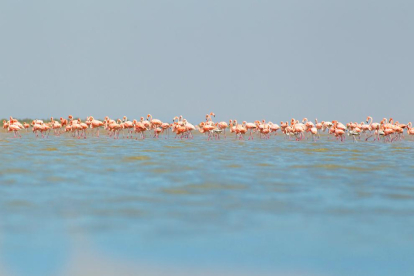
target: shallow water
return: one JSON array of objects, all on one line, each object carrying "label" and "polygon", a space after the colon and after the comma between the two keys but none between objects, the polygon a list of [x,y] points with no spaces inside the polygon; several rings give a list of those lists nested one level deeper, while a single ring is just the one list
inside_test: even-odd
[{"label": "shallow water", "polygon": [[204,137],[198,136],[191,140],[158,139],[134,140],[115,140],[105,137],[79,140],[68,137],[51,137],[47,139],[36,139],[27,134],[21,139],[10,139],[10,135],[0,134],[0,192],[0,275],[77,275],[89,270],[85,275],[104,275],[92,269],[107,265],[123,267],[132,275],[139,270],[146,271],[142,276],[166,267],[180,275],[195,275],[194,272],[214,271],[214,275],[347,275],[412,275],[414,265],[414,141],[406,141],[393,143],[354,143],[350,140],[343,143],[322,140],[315,143],[310,141],[285,141],[281,136],[270,140],[238,141],[231,139],[207,142]]}]

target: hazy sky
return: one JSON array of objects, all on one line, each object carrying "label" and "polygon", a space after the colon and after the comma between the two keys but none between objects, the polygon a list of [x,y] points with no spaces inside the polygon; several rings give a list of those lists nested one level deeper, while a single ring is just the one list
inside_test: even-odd
[{"label": "hazy sky", "polygon": [[34,1],[0,0],[0,92],[1,98],[0,117],[13,116],[17,117],[82,116],[93,115],[101,118],[106,115],[117,117],[126,115],[131,119],[150,113],[156,118],[169,121],[176,115],[183,115],[194,123],[201,121],[207,112],[214,111],[219,120],[237,119],[242,120],[267,119],[275,122],[295,118],[354,120],[360,121],[370,114],[378,121],[383,117],[393,116],[403,121],[414,120],[414,1],[344,0],[260,1],[226,0],[190,1],[177,0],[165,1],[106,1],[100,0]]}]

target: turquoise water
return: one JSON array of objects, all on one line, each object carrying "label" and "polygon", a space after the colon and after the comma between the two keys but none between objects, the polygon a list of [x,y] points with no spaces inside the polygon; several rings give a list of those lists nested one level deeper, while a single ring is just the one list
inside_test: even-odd
[{"label": "turquoise water", "polygon": [[206,142],[205,137],[197,136],[194,140],[152,139],[141,141],[123,139],[115,140],[104,137],[79,140],[68,137],[52,137],[48,139],[36,139],[26,133],[22,139],[10,139],[10,135],[0,134],[0,192],[0,275],[137,275],[194,275],[199,272],[206,272],[198,275],[411,275],[414,268],[414,142],[409,140],[395,143],[354,143],[350,140],[343,143],[328,141],[324,138],[316,143],[309,141],[286,141],[280,136],[268,140],[238,141],[231,139]]}]

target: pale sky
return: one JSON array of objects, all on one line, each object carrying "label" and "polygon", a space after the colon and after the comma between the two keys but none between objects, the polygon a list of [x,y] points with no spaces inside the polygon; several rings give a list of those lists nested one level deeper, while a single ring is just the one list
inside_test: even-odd
[{"label": "pale sky", "polygon": [[190,1],[179,0],[169,1],[104,1],[100,0],[42,1],[1,0],[0,5],[0,90],[1,100],[0,117],[39,118],[73,115],[83,117],[87,115],[136,118],[150,113],[156,118],[169,122],[175,115],[183,115],[194,123],[202,121],[206,112],[215,111],[217,120],[237,119],[242,120],[266,119],[276,122],[294,117],[324,120],[361,121],[371,114],[375,121],[391,116],[403,122],[414,119],[414,1],[315,0],[263,1],[226,0]]}]

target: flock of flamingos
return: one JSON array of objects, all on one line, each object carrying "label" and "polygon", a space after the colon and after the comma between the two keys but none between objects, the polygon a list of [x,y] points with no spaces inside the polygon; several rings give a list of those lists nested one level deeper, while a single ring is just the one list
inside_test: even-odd
[{"label": "flock of flamingos", "polygon": [[192,131],[197,131],[206,135],[208,140],[226,138],[226,130],[234,135],[235,139],[244,139],[248,134],[248,141],[256,136],[263,139],[269,139],[272,134],[276,135],[280,131],[286,139],[299,141],[305,138],[315,141],[319,139],[321,132],[325,132],[331,137],[339,141],[344,141],[347,135],[352,137],[354,142],[363,139],[367,141],[371,138],[375,141],[391,142],[404,139],[404,129],[410,135],[414,135],[414,129],[411,122],[407,124],[402,124],[393,120],[384,118],[379,123],[374,121],[369,115],[364,123],[349,122],[345,125],[337,121],[326,121],[318,122],[317,118],[314,123],[305,118],[301,122],[292,118],[290,122],[280,122],[280,125],[264,121],[248,122],[244,121],[240,124],[237,120],[230,120],[229,123],[223,121],[219,122],[213,122],[214,112],[206,115],[205,120],[195,126],[181,116],[174,117],[172,123],[167,123],[153,118],[149,113],[146,118],[142,117],[138,120],[129,121],[125,115],[122,119],[114,120],[107,117],[102,121],[97,120],[90,116],[84,122],[69,115],[67,119],[61,117],[58,121],[52,117],[48,123],[41,120],[33,120],[31,124],[23,123],[12,117],[7,121],[3,120],[3,129],[14,134],[14,138],[21,138],[20,130],[32,131],[38,137],[47,138],[52,131],[55,136],[59,136],[63,133],[70,133],[74,138],[87,138],[87,130],[90,129],[90,135],[99,137],[99,132],[102,128],[108,136],[118,140],[121,132],[124,138],[145,139],[147,132],[154,138],[158,138],[163,135],[167,138],[170,131],[175,134],[175,138],[184,139],[193,139]]}]

